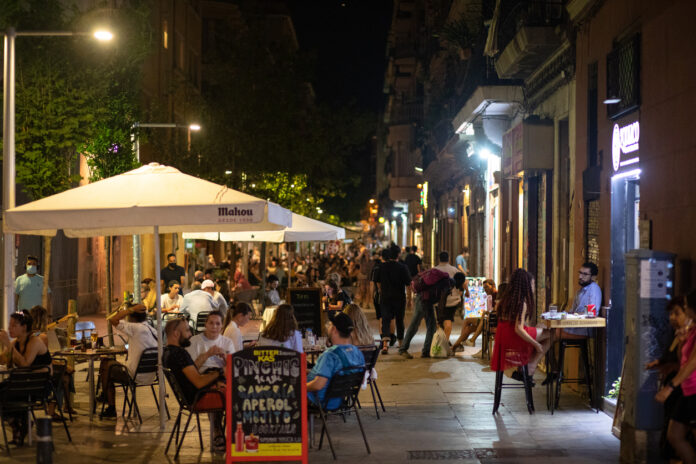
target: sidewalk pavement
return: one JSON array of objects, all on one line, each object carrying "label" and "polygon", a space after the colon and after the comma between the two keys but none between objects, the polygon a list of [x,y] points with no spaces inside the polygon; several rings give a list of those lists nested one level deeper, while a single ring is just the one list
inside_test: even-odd
[{"label": "sidewalk pavement", "polygon": [[[337,416],[330,419],[330,428],[339,462],[369,464],[423,463],[436,460],[457,463],[604,463],[619,462],[619,441],[611,433],[611,417],[591,410],[581,398],[569,390],[563,392],[559,409],[552,416],[546,409],[545,388],[540,385],[542,374],[537,375],[534,397],[536,414],[528,415],[523,389],[504,390],[499,415],[492,416],[494,375],[485,363],[472,357],[481,344],[447,359],[421,359],[419,354],[424,337],[424,324],[410,347],[415,359],[405,360],[393,349],[377,363],[378,383],[387,410],[377,421],[369,389],[361,393],[361,416],[372,452],[367,454],[355,418],[349,416],[345,424]],[[74,443],[68,443],[61,425],[54,422],[55,463],[102,462],[173,462],[173,449],[166,457],[164,451],[174,420],[168,421],[166,430],[161,433],[155,404],[148,389],[140,389],[138,399],[144,423],[121,418],[101,421],[97,417],[90,425],[87,413],[87,385],[84,371],[76,374],[76,406],[80,414],[70,426]],[[208,419],[202,416],[201,421],[205,450],[200,452],[195,424],[189,429],[179,460],[183,463],[224,462],[224,458],[210,454]],[[35,461],[34,448],[12,449],[12,460],[8,460],[0,447],[0,462]],[[309,458],[310,463],[334,463],[326,441],[322,450],[310,449]],[[174,417],[178,408],[171,394],[167,405]],[[374,313],[367,313],[373,322],[374,334],[378,333]],[[321,421],[315,421],[317,444]],[[121,394],[117,391],[117,409],[120,413]],[[452,334],[459,334],[460,326],[456,324]],[[256,323],[246,331],[259,330]]]}]

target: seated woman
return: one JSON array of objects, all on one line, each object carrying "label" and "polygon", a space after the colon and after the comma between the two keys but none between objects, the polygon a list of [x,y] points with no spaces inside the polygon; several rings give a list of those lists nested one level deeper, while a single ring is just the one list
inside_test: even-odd
[{"label": "seated woman", "polygon": [[299,352],[303,352],[302,341],[302,336],[298,328],[297,322],[294,316],[294,308],[289,304],[281,304],[276,310],[274,317],[261,334],[258,341],[257,346],[282,346]]},{"label": "seated woman", "polygon": [[[13,367],[51,367],[51,357],[47,347],[40,338],[32,334],[33,321],[28,311],[24,310],[10,315],[9,327],[7,331],[0,329],[0,344],[3,348],[0,358],[0,363]],[[13,439],[11,443],[22,446],[28,430],[26,413],[22,413],[9,419],[13,432]],[[0,384],[0,395],[3,395],[2,384]],[[14,337],[14,344],[10,341]]]},{"label": "seated woman", "polygon": [[179,292],[180,287],[180,283],[175,280],[172,280],[168,283],[167,290],[169,292],[162,296],[161,303],[162,309],[162,313],[177,313],[183,302],[183,296]]},{"label": "seated woman", "polygon": [[349,316],[353,322],[354,329],[351,333],[351,338],[352,344],[357,346],[366,345],[375,345],[375,339],[370,328],[368,321],[363,311],[357,304],[352,303],[347,305],[343,312]]},{"label": "seated woman", "polygon": [[512,274],[508,289],[503,296],[497,309],[498,313],[498,321],[496,337],[491,363],[491,369],[495,371],[501,371],[516,367],[512,377],[517,380],[522,380],[521,366],[528,365],[529,381],[534,385],[531,379],[538,363],[550,346],[550,333],[542,328],[526,326],[527,321],[536,321],[534,297],[534,277],[524,269],[517,269]]},{"label": "seated woman", "polygon": [[326,294],[324,298],[325,308],[329,315],[331,316],[343,310],[351,301],[350,297],[342,290],[336,280],[331,278],[326,281],[325,288]]}]

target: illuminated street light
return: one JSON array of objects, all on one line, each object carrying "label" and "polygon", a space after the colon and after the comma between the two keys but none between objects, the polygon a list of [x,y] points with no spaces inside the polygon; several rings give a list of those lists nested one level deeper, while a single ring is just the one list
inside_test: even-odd
[{"label": "illuminated street light", "polygon": [[193,123],[195,124],[191,124],[187,127],[192,131],[199,131],[201,130],[201,126],[198,124]]},{"label": "illuminated street light", "polygon": [[375,200],[374,199],[370,199],[369,202],[370,204],[374,204],[375,202]]},{"label": "illuminated street light", "polygon": [[383,217],[379,217],[378,220],[378,222],[382,224],[385,223],[385,218]]},{"label": "illuminated street light", "polygon": [[225,175],[231,175],[232,173],[232,171],[230,170],[226,170],[225,173]]},{"label": "illuminated street light", "polygon": [[96,30],[93,35],[95,39],[99,40],[100,41],[110,41],[113,39],[113,35],[110,31],[106,30]]}]

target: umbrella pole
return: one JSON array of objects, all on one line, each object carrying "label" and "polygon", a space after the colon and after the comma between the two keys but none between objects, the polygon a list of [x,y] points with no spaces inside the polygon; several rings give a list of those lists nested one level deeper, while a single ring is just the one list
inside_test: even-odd
[{"label": "umbrella pole", "polygon": [[[164,430],[166,426],[166,420],[165,401],[166,391],[164,379],[162,362],[163,358],[162,323],[161,298],[161,287],[158,282],[156,286],[157,329],[158,367],[159,401],[160,430]],[[154,226],[154,247],[155,269],[160,270],[160,251],[159,230],[159,226]]]}]

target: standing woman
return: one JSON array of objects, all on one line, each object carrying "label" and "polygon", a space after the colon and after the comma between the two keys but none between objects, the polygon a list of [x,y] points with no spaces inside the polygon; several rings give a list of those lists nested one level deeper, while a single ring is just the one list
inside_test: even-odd
[{"label": "standing woman", "polygon": [[539,361],[550,346],[550,332],[534,326],[527,326],[528,322],[536,323],[533,288],[534,280],[530,273],[523,269],[518,269],[513,272],[508,289],[501,299],[498,308],[498,321],[495,344],[491,361],[491,369],[495,371],[502,371],[511,368],[517,368],[512,377],[517,380],[522,380],[521,367],[527,364],[530,382]]},{"label": "standing woman", "polygon": [[276,310],[274,317],[261,334],[258,341],[257,346],[282,346],[299,352],[303,352],[302,341],[302,335],[298,329],[298,325],[294,315],[294,308],[289,304],[280,304]]},{"label": "standing woman", "polygon": [[692,291],[687,297],[685,312],[689,320],[686,325],[683,336],[684,342],[682,348],[680,360],[680,369],[674,378],[658,392],[655,398],[659,403],[664,403],[676,387],[681,386],[683,396],[678,399],[670,420],[667,433],[670,444],[685,464],[696,464],[696,452],[689,440],[689,434],[695,435],[692,423],[696,417],[696,326],[693,322],[696,318],[696,291]]}]

